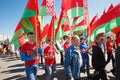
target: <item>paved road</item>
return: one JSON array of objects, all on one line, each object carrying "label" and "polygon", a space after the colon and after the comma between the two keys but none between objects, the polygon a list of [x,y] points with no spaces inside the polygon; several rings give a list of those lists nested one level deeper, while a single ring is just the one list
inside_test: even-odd
[{"label": "paved road", "polygon": [[[7,56],[0,56],[0,80],[26,80],[25,73],[24,65],[22,61],[16,59],[14,55],[13,57]],[[65,73],[62,65],[59,65],[60,60],[58,59],[60,58],[58,54],[57,56],[57,60],[56,73],[54,75],[54,80],[65,80],[66,76],[65,78]],[[38,80],[45,80],[45,76],[44,65],[40,64],[40,67],[38,73]],[[110,71],[111,67],[111,63],[109,63],[106,68],[106,69],[108,72],[107,71],[107,75],[109,79],[110,80],[114,80],[114,77]],[[86,77],[86,73],[84,74],[85,73],[81,73],[81,76],[83,80],[88,80]],[[91,74],[93,74],[93,69],[90,69]]]}]

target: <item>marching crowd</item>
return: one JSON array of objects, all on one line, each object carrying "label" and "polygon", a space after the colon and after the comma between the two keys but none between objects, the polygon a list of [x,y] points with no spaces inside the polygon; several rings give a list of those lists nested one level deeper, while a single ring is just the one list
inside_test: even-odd
[{"label": "marching crowd", "polygon": [[[60,54],[61,58],[61,64],[62,66],[63,64],[66,75],[67,80],[81,80],[80,74],[81,72],[85,73],[86,71],[87,75],[87,78],[91,80],[108,80],[107,77],[105,68],[110,61],[111,59],[112,61],[112,67],[113,69],[111,71],[116,78],[116,80],[120,80],[119,75],[120,68],[119,63],[119,54],[120,48],[119,50],[120,42],[120,31],[118,34],[116,38],[116,40],[111,40],[113,39],[109,36],[106,37],[106,41],[105,43],[103,37],[99,36],[96,37],[94,44],[88,46],[87,41],[83,36],[80,37],[76,35],[71,36],[73,37],[67,36],[65,36],[63,41],[63,39],[62,39],[59,41],[54,42],[52,39],[46,39],[46,42],[43,44],[42,45],[34,42],[35,36],[33,32],[29,32],[27,35],[28,39],[28,42],[24,43],[20,48],[20,59],[25,62],[25,70],[27,78],[27,80],[36,80],[37,72],[39,67],[40,57],[41,59],[41,63],[45,62],[45,67],[46,79],[44,80],[53,80],[52,76],[56,69],[56,58],[55,54]],[[9,46],[5,47],[5,45],[1,44],[0,48],[2,53],[6,53],[4,51],[5,48],[7,51],[11,50]],[[89,56],[93,57],[92,58],[91,62],[92,66],[94,69],[94,75],[91,75],[90,70],[90,61]],[[117,55],[116,57],[113,55],[114,53]],[[107,55],[107,58],[105,58],[105,55]],[[43,60],[44,58],[44,62]]]}]

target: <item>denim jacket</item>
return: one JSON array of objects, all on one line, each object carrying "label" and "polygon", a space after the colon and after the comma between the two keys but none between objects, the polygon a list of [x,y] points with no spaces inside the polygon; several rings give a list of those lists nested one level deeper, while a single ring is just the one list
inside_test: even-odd
[{"label": "denim jacket", "polygon": [[82,59],[79,47],[77,51],[73,45],[70,46],[70,47],[66,49],[65,55],[64,68],[68,79],[71,79],[73,77],[75,79],[79,79],[80,77],[80,68],[82,65]]}]

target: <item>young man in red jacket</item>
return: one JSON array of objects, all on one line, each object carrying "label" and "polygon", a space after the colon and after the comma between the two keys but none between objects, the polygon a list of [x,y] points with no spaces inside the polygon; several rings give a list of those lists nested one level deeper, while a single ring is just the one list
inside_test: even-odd
[{"label": "young man in red jacket", "polygon": [[48,45],[44,50],[45,66],[46,68],[47,75],[45,80],[52,80],[52,76],[55,70],[56,61],[55,57],[56,59],[55,54],[55,53],[59,54],[59,52],[54,45],[52,40],[50,39],[48,39]]},{"label": "young man in red jacket", "polygon": [[42,53],[42,51],[39,47],[38,52],[38,54],[36,54],[37,50],[36,52],[36,43],[34,41],[35,36],[33,32],[29,32],[27,35],[28,39],[28,42],[24,43],[22,47],[21,45],[20,54],[20,56],[21,60],[25,62],[25,68],[27,79],[28,80],[36,80],[37,71],[39,66],[38,67],[39,61],[39,55],[43,54]]}]

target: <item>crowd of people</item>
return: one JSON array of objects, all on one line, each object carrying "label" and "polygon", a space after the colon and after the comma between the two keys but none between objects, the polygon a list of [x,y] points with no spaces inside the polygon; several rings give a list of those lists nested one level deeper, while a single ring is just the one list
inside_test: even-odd
[{"label": "crowd of people", "polygon": [[0,55],[11,55],[12,57],[13,54],[12,47],[10,43],[1,43],[0,46]]},{"label": "crowd of people", "polygon": [[16,59],[20,60],[18,59],[20,59],[19,52],[20,49],[19,48],[15,49],[14,50],[14,45],[8,42],[1,42],[0,47],[0,55],[7,56],[15,57],[14,56],[15,54]]},{"label": "crowd of people", "polygon": [[[46,40],[42,45],[35,42],[34,43],[35,36],[33,32],[29,32],[27,35],[28,39],[28,42],[24,43],[20,48],[20,52],[19,56],[21,60],[25,62],[25,73],[26,71],[27,80],[36,80],[37,72],[39,67],[39,63],[44,63],[45,65],[46,80],[53,80],[53,73],[56,72],[56,54],[60,54],[61,57],[60,64],[63,65],[65,73],[66,73],[66,80],[81,80],[80,72],[86,73],[85,72],[87,73],[87,78],[91,80],[108,80],[107,77],[106,70],[105,68],[110,61],[111,59],[112,61],[112,69],[110,70],[116,78],[116,80],[120,80],[119,73],[120,66],[118,65],[119,63],[119,54],[118,54],[120,50],[120,31],[118,34],[116,38],[116,40],[112,40],[111,36],[107,36],[106,39],[106,43],[102,36],[97,36],[94,44],[88,46],[88,44],[86,38],[83,36],[80,37],[76,35],[71,36],[73,37],[67,36],[65,36],[63,41],[63,39],[55,42],[51,39],[46,39]],[[0,53],[6,54],[10,52],[11,50],[10,46],[9,45],[1,44],[0,49],[1,52]],[[94,70],[94,75],[90,75],[92,74],[90,71],[90,65],[91,63]],[[117,56],[116,57],[112,54],[116,53]],[[90,55],[92,58],[92,60],[89,59]],[[107,54],[107,58],[105,57]]]}]

